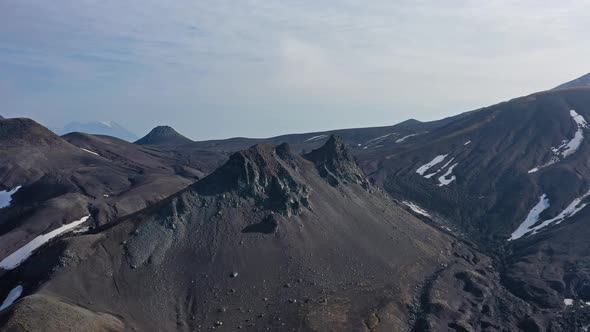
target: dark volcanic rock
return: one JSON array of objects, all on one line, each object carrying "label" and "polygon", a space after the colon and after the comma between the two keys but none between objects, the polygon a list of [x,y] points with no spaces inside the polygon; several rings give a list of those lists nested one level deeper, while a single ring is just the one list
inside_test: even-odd
[{"label": "dark volcanic rock", "polygon": [[286,215],[297,214],[304,208],[309,208],[308,198],[309,194],[309,189],[299,175],[295,174],[300,159],[290,153],[288,146],[282,145],[275,148],[269,145],[256,145],[247,150],[233,154],[227,163],[222,166],[205,179],[196,184],[195,188],[202,194],[217,194],[230,191],[235,191],[242,197],[251,197],[261,206]]},{"label": "dark volcanic rock", "polygon": [[278,228],[279,224],[276,216],[272,214],[265,218],[260,222],[255,224],[249,225],[242,230],[242,232],[247,233],[256,233],[271,234],[276,232]]},{"label": "dark volcanic rock", "polygon": [[343,139],[333,134],[328,140],[325,145],[304,156],[313,162],[316,166],[321,176],[327,179],[329,183],[335,186],[344,180],[367,187],[369,184],[363,172],[345,147]]},{"label": "dark volcanic rock", "polygon": [[158,126],[151,130],[147,135],[135,142],[136,144],[143,145],[171,145],[173,146],[187,144],[192,142],[191,140],[184,136],[179,133],[170,126]]}]

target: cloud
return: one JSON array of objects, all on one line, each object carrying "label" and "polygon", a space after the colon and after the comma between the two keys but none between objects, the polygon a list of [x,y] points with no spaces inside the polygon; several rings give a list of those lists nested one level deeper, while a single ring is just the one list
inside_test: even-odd
[{"label": "cloud", "polygon": [[[589,4],[584,1],[500,1],[486,2],[467,0],[445,3],[438,1],[398,1],[374,0],[369,2],[316,0],[172,1],[58,0],[50,2],[27,0],[5,0],[0,2],[0,70],[14,91],[7,101],[18,112],[65,122],[71,119],[86,120],[112,118],[140,133],[161,122],[185,127],[196,138],[242,135],[270,135],[292,130],[300,131],[343,126],[388,124],[408,118],[435,119],[550,87],[584,73],[590,47],[584,43]],[[239,123],[228,123],[228,119],[240,119]]]}]

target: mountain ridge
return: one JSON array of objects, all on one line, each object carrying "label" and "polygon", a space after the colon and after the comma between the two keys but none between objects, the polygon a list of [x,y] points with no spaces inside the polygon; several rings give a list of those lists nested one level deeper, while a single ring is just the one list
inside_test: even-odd
[{"label": "mountain ridge", "polygon": [[115,137],[130,142],[136,141],[139,137],[119,124],[113,121],[104,121],[84,122],[73,121],[61,128],[55,128],[53,129],[59,136],[71,133],[78,132],[97,135],[105,135]]},{"label": "mountain ridge", "polygon": [[571,81],[561,84],[558,86],[553,89],[556,89],[574,88],[579,87],[590,87],[590,73],[587,73]]}]

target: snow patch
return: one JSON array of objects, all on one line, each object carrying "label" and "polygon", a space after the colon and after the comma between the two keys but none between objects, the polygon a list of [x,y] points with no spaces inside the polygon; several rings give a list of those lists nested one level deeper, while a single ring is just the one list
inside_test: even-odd
[{"label": "snow patch", "polygon": [[100,123],[106,126],[111,128],[113,127],[113,123],[110,121],[100,121]]},{"label": "snow patch", "polygon": [[588,124],[584,117],[576,112],[575,110],[570,110],[570,115],[578,125],[579,127],[588,128]]},{"label": "snow patch", "polygon": [[572,299],[564,299],[563,302],[564,300],[564,305],[567,306],[572,306],[574,304],[574,300]]},{"label": "snow patch", "polygon": [[304,141],[305,142],[312,141],[316,141],[321,139],[326,138],[329,136],[327,135],[317,135],[319,136],[314,136]]},{"label": "snow patch", "polygon": [[4,191],[0,191],[0,209],[10,206],[12,199],[12,195],[14,195],[21,187],[22,186],[17,186],[17,187],[11,190]]},{"label": "snow patch", "polygon": [[423,176],[426,171],[432,167],[442,162],[448,155],[449,154],[444,154],[446,155],[438,155],[432,160],[428,163],[423,165],[417,169],[416,173],[417,173]]},{"label": "snow patch", "polygon": [[521,224],[511,235],[509,241],[515,240],[520,238],[530,231],[532,226],[538,222],[540,218],[540,214],[548,208],[550,207],[549,200],[546,194],[543,194],[540,198],[538,203],[530,210],[526,218]]},{"label": "snow patch", "polygon": [[396,135],[396,133],[390,133],[388,134],[374,138],[366,142],[365,145],[368,145],[376,143],[380,143],[388,137],[394,135]]},{"label": "snow patch", "polygon": [[[445,174],[438,178],[439,183],[438,185],[439,187],[448,185],[454,181],[456,180],[456,176],[452,174],[453,170],[458,164],[457,162],[450,167],[449,168]],[[450,177],[448,176],[451,175]]]},{"label": "snow patch", "polygon": [[443,166],[433,173],[428,174],[424,176],[425,178],[429,179],[438,173],[446,168],[454,159],[454,157],[453,157],[446,163]]},{"label": "snow patch", "polygon": [[80,234],[88,232],[90,229],[90,227],[88,226],[83,226],[85,227],[80,227],[72,230],[72,233],[75,234]]},{"label": "snow patch", "polygon": [[541,169],[549,166],[556,163],[565,158],[573,154],[578,150],[582,143],[584,138],[584,129],[589,129],[588,124],[583,116],[579,114],[574,110],[570,110],[570,115],[574,121],[577,125],[577,129],[575,133],[573,138],[569,140],[563,140],[559,146],[555,147],[551,147],[551,150],[554,155],[548,163],[538,166],[537,166],[529,170],[528,173],[533,173],[537,172]]},{"label": "snow patch", "polygon": [[0,307],[0,311],[1,311],[9,307],[21,296],[23,291],[23,287],[20,285],[18,285],[10,291],[6,298]]},{"label": "snow patch", "polygon": [[574,110],[570,110],[570,115],[576,123],[578,128],[574,136],[571,140],[565,140],[557,147],[552,149],[553,153],[557,155],[562,154],[560,155],[564,158],[576,152],[581,144],[584,138],[583,129],[587,129],[588,125],[584,117],[579,114]]},{"label": "snow patch", "polygon": [[97,156],[101,156],[97,153],[84,148],[79,148],[84,151],[92,154]]},{"label": "snow patch", "polygon": [[396,140],[395,143],[401,143],[408,139],[409,138],[420,135],[421,134],[423,133],[415,133],[417,134],[412,134],[408,135]]},{"label": "snow patch", "polygon": [[48,233],[38,236],[28,243],[5,258],[0,263],[0,268],[7,270],[11,270],[17,267],[32,255],[34,251],[45,244],[52,239],[82,224],[88,220],[90,216],[86,216],[78,220],[64,225]]},{"label": "snow patch", "polygon": [[[533,227],[539,220],[538,215],[543,211],[549,207],[549,201],[545,195],[541,196],[540,202],[532,209],[527,218],[512,235],[512,236],[509,240],[517,239],[526,234],[534,235],[544,228],[551,225],[556,225],[573,216],[586,207],[588,203],[581,203],[586,197],[590,196],[590,190],[581,196],[575,199],[563,210],[555,217],[544,221],[540,224]],[[536,212],[536,220],[532,220]],[[527,227],[522,225],[526,223]],[[531,220],[528,220],[530,216]]]},{"label": "snow patch", "polygon": [[465,146],[469,145],[471,142],[471,140],[470,140],[466,142],[465,141],[464,146]]},{"label": "snow patch", "polygon": [[554,156],[555,157],[552,157],[550,161],[542,165],[540,165],[529,170],[528,173],[530,174],[538,172],[539,170],[552,165],[560,161],[560,159],[559,158]]},{"label": "snow patch", "polygon": [[555,217],[551,219],[544,221],[539,225],[531,228],[532,232],[531,235],[538,233],[541,229],[553,224],[558,225],[566,219],[572,217],[580,211],[586,207],[587,203],[580,204],[582,200],[583,200],[590,195],[590,190],[581,196],[575,199],[562,211]]},{"label": "snow patch", "polygon": [[431,216],[423,209],[414,203],[407,201],[402,201],[402,205],[403,204],[407,206],[413,211],[416,213],[430,218]]}]

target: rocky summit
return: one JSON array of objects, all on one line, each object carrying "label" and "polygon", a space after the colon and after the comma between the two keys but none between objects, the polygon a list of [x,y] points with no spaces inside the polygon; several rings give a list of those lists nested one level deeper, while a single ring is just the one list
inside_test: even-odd
[{"label": "rocky summit", "polygon": [[147,135],[140,139],[135,142],[136,144],[143,145],[179,145],[191,143],[192,141],[179,133],[170,126],[158,126],[153,129]]}]

